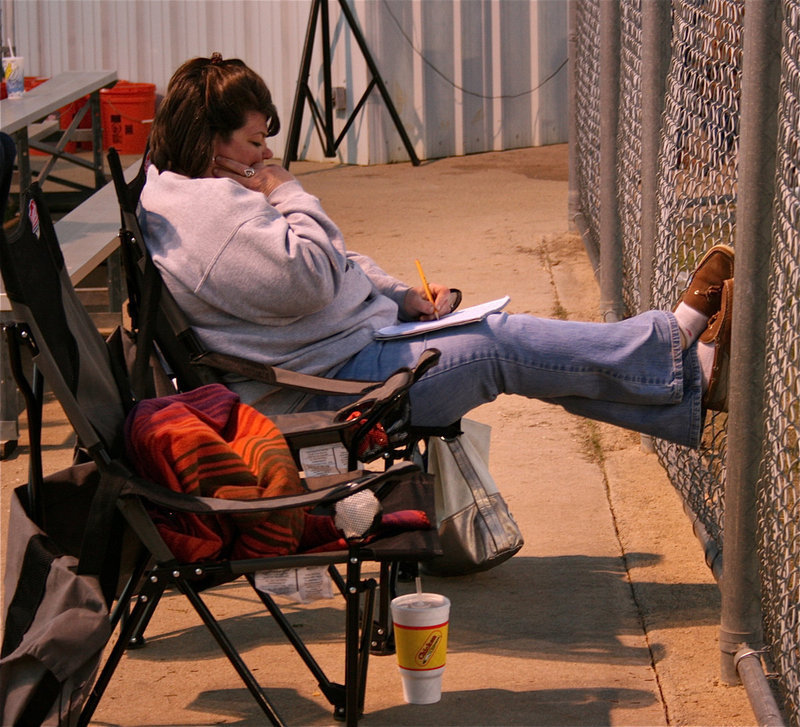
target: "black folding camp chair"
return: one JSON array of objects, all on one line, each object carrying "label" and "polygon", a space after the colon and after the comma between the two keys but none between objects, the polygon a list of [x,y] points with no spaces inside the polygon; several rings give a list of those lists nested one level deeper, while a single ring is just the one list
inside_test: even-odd
[{"label": "black folding camp chair", "polygon": [[[345,576],[337,578],[345,599],[345,684],[331,682],[269,594],[256,591],[273,618],[309,668],[338,717],[355,726],[363,709],[376,582],[362,575],[363,562],[419,561],[439,554],[435,529],[422,529],[371,538],[351,537],[345,549],[333,552],[238,560],[223,559],[182,563],[169,548],[153,523],[153,508],[209,514],[267,513],[276,509],[295,506],[326,508],[359,490],[371,489],[387,510],[424,510],[434,522],[431,482],[409,462],[400,462],[381,472],[352,472],[316,482],[306,479],[307,491],[297,496],[248,501],[195,497],[174,492],[134,474],[136,463],[125,460],[123,426],[127,413],[136,400],[125,366],[115,361],[117,352],[104,341],[79,301],[68,278],[53,226],[36,183],[29,189],[20,225],[8,235],[0,232],[0,268],[16,321],[6,329],[18,384],[25,395],[30,430],[32,469],[25,499],[29,516],[41,526],[45,503],[39,443],[44,379],[57,397],[74,429],[82,452],[87,453],[99,471],[99,486],[92,502],[111,499],[138,547],[134,560],[115,557],[105,582],[112,623],[117,635],[81,714],[80,723],[87,725],[133,636],[138,633],[166,587],[176,588],[189,600],[271,723],[284,724],[274,707],[199,594],[204,590],[242,576],[253,582],[255,571],[323,564],[338,575],[337,565],[344,566]],[[323,438],[335,435],[352,453],[364,452],[361,441],[371,428],[381,423],[398,434],[408,410],[406,393],[438,354],[431,351],[414,370],[400,370],[385,382],[369,385],[359,404],[361,415],[356,421],[329,414],[325,420],[300,414],[281,419],[289,425],[284,434],[293,452],[322,422]],[[36,367],[32,384],[21,366],[20,350],[28,350]]]},{"label": "black folding camp chair", "polygon": [[[304,447],[342,444],[348,450],[349,467],[381,456],[387,465],[406,460],[420,461],[418,443],[432,436],[452,437],[460,431],[460,421],[446,427],[430,428],[410,427],[406,411],[394,422],[384,420],[383,425],[389,439],[389,445],[377,451],[356,452],[354,446],[375,423],[374,417],[360,418],[363,426],[347,442],[331,426],[331,416],[340,422],[373,396],[377,382],[331,379],[306,375],[211,350],[201,342],[178,304],[165,285],[147,249],[137,215],[140,197],[146,180],[147,149],[134,175],[127,177],[116,149],[112,147],[108,150],[107,158],[120,209],[120,249],[128,296],[127,308],[130,330],[137,342],[136,361],[131,364],[133,381],[140,387],[153,385],[147,357],[155,354],[169,372],[176,388],[182,392],[210,382],[225,382],[228,374],[299,392],[340,396],[345,401],[358,401],[335,412],[308,413],[315,425],[309,432],[298,432],[295,416],[270,415],[284,433],[292,433],[297,456]],[[415,576],[415,563],[382,563],[379,585],[379,596],[372,645],[373,654],[393,654],[393,640],[390,625],[389,602],[394,594],[401,567],[406,578]],[[455,308],[461,300],[461,291],[456,291]]]}]

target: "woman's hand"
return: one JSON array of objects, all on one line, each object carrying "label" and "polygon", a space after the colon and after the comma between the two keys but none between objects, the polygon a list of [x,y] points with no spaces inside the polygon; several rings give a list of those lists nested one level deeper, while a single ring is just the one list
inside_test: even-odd
[{"label": "woman's hand", "polygon": [[217,156],[213,158],[212,169],[212,176],[219,178],[227,177],[234,180],[251,190],[260,192],[267,196],[284,183],[295,180],[294,176],[287,170],[280,166],[262,161],[250,166],[226,157]]},{"label": "woman's hand", "polygon": [[411,320],[420,320],[424,321],[433,319],[451,312],[453,299],[450,288],[436,283],[429,285],[435,304],[435,309],[428,299],[422,287],[411,288],[407,292],[404,300],[403,309],[404,316]]}]

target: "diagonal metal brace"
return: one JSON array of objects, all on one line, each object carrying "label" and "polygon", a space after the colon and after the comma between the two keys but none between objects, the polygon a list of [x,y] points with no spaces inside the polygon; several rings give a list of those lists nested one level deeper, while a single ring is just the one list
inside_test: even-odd
[{"label": "diagonal metal brace", "polygon": [[[297,160],[299,140],[305,105],[307,101],[326,157],[333,157],[354,120],[363,107],[371,91],[377,87],[413,165],[418,166],[420,162],[382,78],[357,21],[346,0],[338,0],[343,16],[353,35],[371,74],[372,78],[338,136],[334,138],[333,109],[333,95],[331,73],[331,44],[328,0],[313,0],[310,12],[286,145],[283,156],[283,165],[287,170],[291,162]],[[318,21],[321,25],[323,67],[324,101],[322,109],[314,98],[308,83]]]}]

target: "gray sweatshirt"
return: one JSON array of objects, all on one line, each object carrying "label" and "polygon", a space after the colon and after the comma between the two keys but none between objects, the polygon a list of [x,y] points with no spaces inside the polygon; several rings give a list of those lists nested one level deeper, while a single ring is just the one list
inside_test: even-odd
[{"label": "gray sweatshirt", "polygon": [[161,172],[151,166],[141,198],[140,217],[147,246],[168,287],[206,347],[311,374],[331,374],[372,340],[374,330],[397,322],[399,308],[409,287],[388,275],[367,257],[346,250],[341,232],[324,212],[318,199],[304,191],[298,181],[286,182],[266,197],[229,179],[192,179],[170,172]]}]

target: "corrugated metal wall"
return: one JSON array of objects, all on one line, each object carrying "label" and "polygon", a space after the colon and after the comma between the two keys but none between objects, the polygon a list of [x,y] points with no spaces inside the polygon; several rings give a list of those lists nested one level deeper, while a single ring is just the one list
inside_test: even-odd
[{"label": "corrugated metal wall", "polygon": [[[566,64],[567,3],[562,0],[349,0],[418,156],[422,159],[567,141],[567,79]],[[4,42],[9,36],[26,60],[26,75],[49,76],[64,70],[100,68],[116,69],[121,79],[155,83],[160,94],[175,68],[187,58],[216,51],[241,58],[264,76],[274,95],[286,128],[291,111],[311,1],[302,0],[2,0]],[[377,92],[373,92],[338,151],[342,162],[365,164],[407,160],[407,154]],[[341,15],[337,0],[330,0],[333,84],[346,87],[349,109],[358,101],[370,78],[361,54]],[[324,158],[306,109],[300,156],[311,159]],[[319,37],[309,85],[314,89],[323,87]],[[278,156],[284,151],[284,132],[273,143]],[[342,129],[347,114],[336,115],[335,122]]]}]

